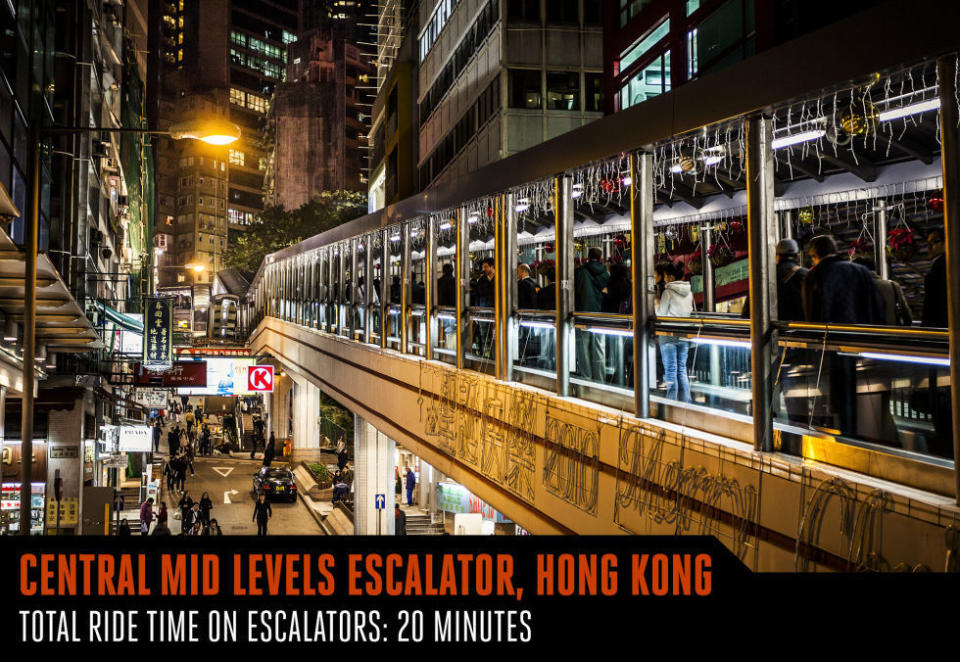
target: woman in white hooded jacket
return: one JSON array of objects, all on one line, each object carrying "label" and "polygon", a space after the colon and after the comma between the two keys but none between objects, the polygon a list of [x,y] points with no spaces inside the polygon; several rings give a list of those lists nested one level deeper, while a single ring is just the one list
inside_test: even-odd
[{"label": "woman in white hooded jacket", "polygon": [[[664,262],[656,265],[655,270],[657,283],[663,283],[662,293],[656,301],[655,310],[657,317],[688,317],[694,311],[694,299],[689,282],[682,280],[683,267],[679,264]],[[670,336],[659,336],[659,342],[668,399],[691,402],[691,397],[687,371],[688,342]]]}]

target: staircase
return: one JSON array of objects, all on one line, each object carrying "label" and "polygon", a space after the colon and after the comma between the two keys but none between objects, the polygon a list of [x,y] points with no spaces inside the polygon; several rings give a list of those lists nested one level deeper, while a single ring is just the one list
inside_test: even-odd
[{"label": "staircase", "polygon": [[442,522],[433,523],[429,514],[419,514],[415,515],[408,512],[406,516],[406,525],[407,535],[441,535],[445,532]]},{"label": "staircase", "polygon": [[254,430],[253,421],[253,415],[252,410],[244,413],[240,413],[241,439],[241,448],[248,449],[253,447]]}]

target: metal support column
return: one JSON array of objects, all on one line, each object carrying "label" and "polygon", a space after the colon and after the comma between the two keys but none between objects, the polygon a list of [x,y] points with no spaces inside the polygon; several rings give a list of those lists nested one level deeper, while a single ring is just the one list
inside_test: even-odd
[{"label": "metal support column", "polygon": [[381,309],[380,332],[381,347],[386,349],[389,345],[388,341],[389,331],[389,319],[390,283],[391,279],[390,272],[390,251],[388,230],[381,230],[381,272],[380,301]]},{"label": "metal support column", "polygon": [[457,296],[456,301],[457,339],[456,348],[457,354],[456,365],[459,370],[464,367],[464,356],[467,343],[464,338],[468,326],[469,286],[470,271],[469,250],[470,239],[469,232],[468,211],[464,208],[460,208],[457,213],[456,260]]},{"label": "metal support column", "polygon": [[710,258],[711,249],[713,245],[712,240],[712,232],[713,226],[708,223],[700,228],[702,276],[702,310],[705,312],[714,312],[715,306],[715,279],[714,266]]},{"label": "metal support column", "polygon": [[887,223],[887,209],[885,200],[878,200],[874,209],[874,258],[876,266],[876,272],[882,280],[889,280],[889,265],[886,253]]},{"label": "metal support column", "polygon": [[573,337],[572,318],[574,307],[574,206],[571,196],[572,180],[568,175],[555,179],[555,190],[554,206],[556,217],[556,243],[557,309],[556,323],[557,377],[557,394],[565,397],[570,395],[569,380],[571,367],[570,363],[571,359],[569,348]]},{"label": "metal support column", "polygon": [[433,359],[433,347],[436,334],[435,330],[437,322],[434,302],[437,278],[435,274],[437,245],[437,233],[438,221],[437,217],[431,215],[425,223],[426,239],[425,237],[424,274],[425,295],[424,300],[425,307],[424,314],[424,323],[425,333],[424,337],[425,349],[424,355],[427,360]]},{"label": "metal support column", "polygon": [[781,232],[780,239],[794,238],[793,219],[793,210],[784,210],[781,214]]},{"label": "metal support column", "polygon": [[515,348],[517,347],[518,321],[516,317],[516,296],[518,280],[517,273],[518,258],[516,205],[514,193],[508,193],[501,197],[502,215],[497,227],[498,238],[496,259],[499,301],[496,332],[498,340],[497,356],[501,369],[498,373],[498,377],[506,381],[512,381]]},{"label": "metal support column", "polygon": [[771,312],[776,306],[774,244],[777,233],[777,219],[774,209],[774,167],[772,145],[772,123],[769,118],[754,115],[746,119],[748,245],[749,265],[750,326],[754,446],[757,451],[773,451],[772,400],[772,364],[776,345],[771,320]]},{"label": "metal support column", "polygon": [[24,223],[24,250],[25,254],[24,297],[22,393],[20,508],[19,534],[30,536],[32,520],[32,480],[34,416],[34,363],[36,340],[38,229],[39,223],[40,185],[40,136],[36,125],[32,131],[31,150],[31,169],[32,173],[30,208]]},{"label": "metal support column", "polygon": [[374,288],[373,265],[374,232],[363,236],[365,261],[364,272],[364,294],[363,298],[364,314],[364,328],[363,341],[370,344],[373,325],[373,294]]},{"label": "metal support column", "polygon": [[649,418],[649,392],[651,364],[648,360],[650,341],[648,326],[653,309],[649,283],[653,273],[654,240],[653,211],[655,200],[653,155],[648,152],[630,156],[631,195],[630,200],[631,222],[631,256],[633,289],[634,367],[635,411],[638,418]]},{"label": "metal support column", "polygon": [[408,353],[408,328],[410,321],[411,282],[412,283],[410,259],[410,241],[411,223],[404,223],[401,227],[401,286],[401,308],[399,317],[401,353]]},{"label": "metal support column", "polygon": [[944,188],[944,222],[946,274],[948,299],[949,347],[952,420],[955,470],[955,498],[960,506],[960,390],[957,386],[960,381],[960,314],[960,129],[960,111],[957,106],[957,64],[955,55],[948,55],[937,61],[937,77],[939,82],[942,169]]}]

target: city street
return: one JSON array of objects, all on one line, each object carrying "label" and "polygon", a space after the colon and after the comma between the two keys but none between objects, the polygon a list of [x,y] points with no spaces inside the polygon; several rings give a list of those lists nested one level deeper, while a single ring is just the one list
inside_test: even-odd
[{"label": "city street", "polygon": [[[252,474],[262,466],[259,460],[240,459],[219,456],[211,458],[197,458],[194,462],[196,476],[187,475],[186,488],[191,498],[197,502],[205,490],[214,504],[210,515],[219,522],[224,535],[256,535],[256,524],[252,521],[254,502],[252,487]],[[323,533],[299,497],[297,502],[271,501],[273,514],[268,529],[269,535],[319,535]],[[166,502],[170,513],[169,525],[173,534],[180,533],[180,521],[173,518],[180,495],[164,492],[161,499]]]}]

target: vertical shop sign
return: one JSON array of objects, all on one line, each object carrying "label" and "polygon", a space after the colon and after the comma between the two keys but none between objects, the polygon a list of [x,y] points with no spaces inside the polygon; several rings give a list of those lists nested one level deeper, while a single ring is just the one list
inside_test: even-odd
[{"label": "vertical shop sign", "polygon": [[173,320],[172,307],[173,298],[144,298],[144,324],[143,363],[144,367],[155,369],[162,368],[170,368],[172,364],[172,324]]}]

